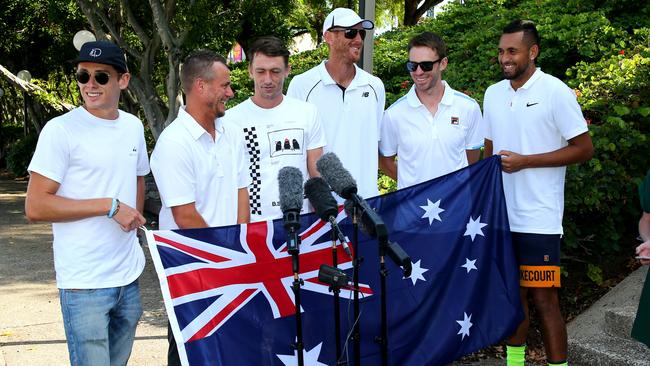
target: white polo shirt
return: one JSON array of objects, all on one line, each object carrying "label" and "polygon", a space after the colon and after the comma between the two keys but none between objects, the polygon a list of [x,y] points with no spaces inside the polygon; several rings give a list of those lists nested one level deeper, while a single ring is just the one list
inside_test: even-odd
[{"label": "white polo shirt", "polygon": [[[227,111],[223,121],[238,126],[243,135],[242,143],[246,152],[246,160],[251,181],[248,188],[251,217],[251,222],[273,219],[282,217],[279,200],[278,175],[280,169],[286,166],[292,166],[300,169],[305,180],[309,177],[307,166],[307,151],[325,146],[325,139],[316,107],[312,104],[285,96],[277,107],[267,109],[257,106],[250,98]],[[306,200],[302,212],[308,212],[309,207]]]},{"label": "white polo shirt", "polygon": [[468,165],[466,150],[478,149],[482,146],[484,137],[480,107],[474,99],[453,89],[444,80],[444,93],[434,116],[420,101],[414,85],[406,95],[399,99],[385,111],[381,127],[381,139],[379,147],[382,156],[398,156],[397,185],[398,189],[414,185],[452,172]]},{"label": "white polo shirt", "polygon": [[[516,91],[512,89],[509,80],[504,80],[489,87],[485,93],[484,106],[484,119],[486,126],[486,138],[493,142],[493,150],[496,155],[502,149],[525,155],[551,152],[567,146],[568,140],[588,131],[587,125],[576,99],[575,93],[559,79],[544,73],[538,68],[528,81]],[[511,231],[527,233],[550,234],[563,234],[562,221],[564,205],[564,187],[566,166],[524,169],[514,173],[503,173],[503,183]]]},{"label": "white polo shirt", "polygon": [[197,210],[209,226],[222,226],[236,224],[238,208],[238,189],[247,187],[250,181],[246,169],[242,139],[238,128],[232,125],[224,125],[218,118],[215,122],[216,133],[214,142],[208,132],[202,127],[181,106],[177,117],[160,135],[151,157],[151,166],[163,205],[159,215],[159,227],[163,230],[178,229],[170,208],[194,202]]},{"label": "white polo shirt", "polygon": [[377,158],[378,150],[379,128],[385,104],[385,90],[382,81],[376,77],[355,66],[356,74],[349,86],[344,90],[339,87],[326,70],[325,66],[326,60],[304,73],[294,77],[289,86],[287,95],[316,105],[322,121],[327,143],[324,152],[334,152],[357,182],[358,193],[365,198],[379,195],[377,184],[378,172],[378,162]]},{"label": "white polo shirt", "polygon": [[[60,184],[55,195],[76,200],[113,197],[131,207],[136,207],[137,191],[137,177],[147,175],[149,170],[143,124],[137,117],[120,110],[118,118],[112,121],[96,117],[81,106],[49,121],[40,133],[37,146],[28,169],[46,177]],[[145,259],[134,230],[124,232],[116,221],[103,215],[83,219],[52,223],[54,260],[57,287],[61,289],[93,289],[125,286],[136,280],[144,269]]]}]

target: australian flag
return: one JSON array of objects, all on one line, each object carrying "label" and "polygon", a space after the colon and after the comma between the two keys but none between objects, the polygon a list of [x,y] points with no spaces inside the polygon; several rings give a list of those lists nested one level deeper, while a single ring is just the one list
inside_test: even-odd
[{"label": "australian flag", "polygon": [[[501,179],[500,159],[492,157],[445,176],[369,200],[388,227],[390,240],[399,243],[412,259],[412,275],[405,279],[401,269],[386,257],[388,272],[386,290],[387,304],[389,365],[445,365],[465,355],[498,342],[512,333],[523,317],[519,300],[518,270],[511,242]],[[292,259],[286,249],[286,233],[280,220],[216,228],[148,232],[147,237],[182,362],[189,365],[297,365],[295,312]],[[328,287],[317,280],[320,264],[332,264],[331,226],[311,214],[301,216],[300,277],[305,281],[300,291],[305,365],[334,365],[354,360],[353,347],[348,336],[354,323],[351,291],[341,290],[341,340],[348,343],[341,355],[336,355],[333,296]],[[379,252],[377,241],[360,233],[357,255],[363,259],[359,269],[360,295],[361,364],[381,365],[380,345],[374,339],[381,335]],[[352,277],[352,260],[340,248],[337,252],[338,266]],[[347,237],[352,237],[353,226],[341,209],[337,221]]]}]

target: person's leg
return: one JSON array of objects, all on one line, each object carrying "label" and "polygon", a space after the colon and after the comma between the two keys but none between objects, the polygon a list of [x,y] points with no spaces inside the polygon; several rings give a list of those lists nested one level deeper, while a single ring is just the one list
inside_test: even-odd
[{"label": "person's leg", "polygon": [[535,288],[530,290],[533,302],[539,315],[542,328],[542,333],[548,363],[561,364],[567,361],[567,332],[565,322],[560,309],[559,298],[557,288]]},{"label": "person's leg", "polygon": [[168,351],[167,356],[168,362],[168,366],[179,366],[181,365],[179,356],[177,346],[171,327],[170,323],[168,321]]},{"label": "person's leg", "polygon": [[524,318],[517,328],[514,334],[506,339],[506,360],[508,366],[524,366],[525,360],[526,340],[530,323],[528,301],[528,289],[524,287],[520,287],[520,300],[524,314]]},{"label": "person's leg", "polygon": [[142,309],[140,293],[138,282],[137,280],[126,286],[120,287],[117,295],[116,304],[110,313],[109,332],[109,340],[110,362],[111,366],[122,366],[126,365],[131,353],[137,325],[142,313]]},{"label": "person's leg", "polygon": [[112,288],[106,289],[60,289],[60,300],[71,365],[76,366],[92,365],[97,366],[110,366],[108,334],[109,314],[114,304],[114,300],[117,290]]}]

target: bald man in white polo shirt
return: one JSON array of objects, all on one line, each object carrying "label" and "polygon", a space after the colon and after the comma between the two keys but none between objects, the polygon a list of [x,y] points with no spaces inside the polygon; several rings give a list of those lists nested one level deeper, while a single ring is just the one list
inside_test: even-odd
[{"label": "bald man in white polo shirt", "polygon": [[359,194],[365,197],[370,197],[379,195],[377,184],[378,164],[377,156],[379,135],[379,127],[385,104],[385,89],[381,80],[356,66],[360,58],[363,41],[367,30],[371,30],[375,27],[371,21],[362,19],[352,10],[345,8],[336,8],[326,17],[323,27],[323,37],[329,48],[329,59],[324,61],[319,65],[293,78],[288,89],[287,96],[315,104],[321,117],[327,143],[323,152],[334,152],[357,182]]},{"label": "bald man in white polo shirt", "polygon": [[430,32],[424,32],[411,39],[408,46],[409,60],[406,64],[413,82],[410,91],[385,111],[381,126],[380,156],[379,165],[386,174],[397,181],[397,188],[403,188],[435,178],[462,168],[478,160],[484,137],[480,107],[474,99],[451,88],[441,77],[448,64],[446,45],[440,37]]}]

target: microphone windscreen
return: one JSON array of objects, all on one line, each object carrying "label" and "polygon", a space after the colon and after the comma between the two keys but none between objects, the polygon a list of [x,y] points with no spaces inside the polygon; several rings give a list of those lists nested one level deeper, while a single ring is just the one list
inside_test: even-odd
[{"label": "microphone windscreen", "polygon": [[356,182],[350,173],[345,169],[337,156],[333,152],[329,152],[322,155],[320,159],[316,162],[317,169],[334,191],[340,196],[346,199],[350,199],[351,195],[357,192]]},{"label": "microphone windscreen", "polygon": [[302,172],[297,168],[288,166],[281,168],[278,174],[279,193],[279,197],[281,209],[282,213],[292,210],[300,211],[303,205],[303,179]]},{"label": "microphone windscreen", "polygon": [[308,179],[304,186],[305,194],[314,208],[317,214],[322,220],[327,221],[330,216],[336,217],[338,213],[338,207],[335,199],[331,194],[329,185],[327,183],[322,177],[315,177]]}]

